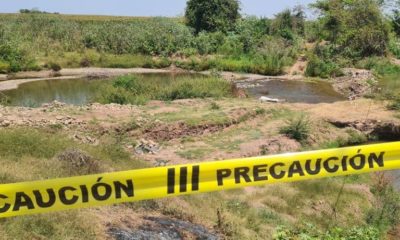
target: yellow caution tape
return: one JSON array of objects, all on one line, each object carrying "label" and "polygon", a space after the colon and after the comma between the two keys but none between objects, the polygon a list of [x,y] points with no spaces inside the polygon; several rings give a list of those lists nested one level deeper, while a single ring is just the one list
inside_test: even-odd
[{"label": "yellow caution tape", "polygon": [[217,191],[243,187],[284,182],[290,182],[345,175],[358,174],[378,171],[400,169],[400,142],[380,144],[334,149],[251,158],[163,167],[67,178],[0,185],[0,217],[6,217],[88,207],[181,195]]}]

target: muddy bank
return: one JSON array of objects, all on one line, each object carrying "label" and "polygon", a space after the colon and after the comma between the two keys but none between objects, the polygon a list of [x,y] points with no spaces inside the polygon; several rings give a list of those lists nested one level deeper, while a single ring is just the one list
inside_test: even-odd
[{"label": "muddy bank", "polygon": [[377,139],[385,141],[396,141],[400,140],[400,125],[393,122],[384,122],[379,120],[367,119],[369,120],[346,121],[341,121],[333,120],[328,122],[339,128],[344,128],[349,127],[357,130],[364,133],[372,139]]},{"label": "muddy bank", "polygon": [[335,78],[331,80],[333,88],[338,92],[346,96],[349,100],[353,100],[359,98],[372,94],[377,88],[378,83],[375,78],[372,72],[368,70],[361,69],[347,68],[343,69],[344,76]]}]

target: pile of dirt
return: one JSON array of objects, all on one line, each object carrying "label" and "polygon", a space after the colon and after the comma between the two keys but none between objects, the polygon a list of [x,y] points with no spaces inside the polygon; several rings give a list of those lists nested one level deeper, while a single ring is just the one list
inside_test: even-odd
[{"label": "pile of dirt", "polygon": [[119,240],[148,240],[146,239],[163,240],[199,239],[210,240],[215,240],[220,239],[218,235],[211,232],[202,226],[198,225],[188,222],[180,220],[171,219],[163,217],[144,217],[145,223],[138,227],[138,229],[133,230],[129,230],[114,228],[109,229],[109,233],[114,239]]},{"label": "pile of dirt", "polygon": [[338,92],[346,96],[349,100],[353,100],[367,95],[373,93],[377,86],[377,82],[372,72],[368,70],[360,69],[349,68],[345,68],[341,70],[343,70],[344,76],[335,78],[334,77],[332,87]]},{"label": "pile of dirt", "polygon": [[355,129],[368,135],[372,137],[376,137],[381,140],[393,141],[400,140],[400,125],[392,122],[383,122],[378,120],[371,119],[367,120],[349,121],[344,121],[332,120],[328,122],[339,128],[344,128],[349,127]]},{"label": "pile of dirt", "polygon": [[78,149],[69,149],[57,155],[57,159],[63,163],[63,165],[73,173],[77,172],[79,173],[83,173],[87,174],[96,173],[100,171],[100,166],[98,161],[92,158],[89,154]]}]

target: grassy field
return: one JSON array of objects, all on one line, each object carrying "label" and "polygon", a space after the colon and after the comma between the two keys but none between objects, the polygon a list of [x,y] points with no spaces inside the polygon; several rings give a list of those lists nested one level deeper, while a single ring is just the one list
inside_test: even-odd
[{"label": "grassy field", "polygon": [[[25,70],[37,70],[54,66],[67,67],[86,67],[90,66],[111,67],[141,67],[158,68],[167,67],[173,64],[186,69],[200,70],[213,69],[259,73],[271,75],[282,74],[284,67],[290,65],[297,54],[298,46],[297,42],[290,42],[278,37],[257,34],[248,39],[251,33],[242,33],[238,25],[238,31],[234,38],[219,32],[194,34],[192,29],[183,24],[183,20],[178,18],[148,18],[62,15],[56,14],[0,14],[0,72],[4,73]],[[244,20],[243,24],[256,24],[249,18],[248,23]],[[253,45],[245,47],[247,41],[251,41]],[[253,31],[261,31],[260,28]]]}]

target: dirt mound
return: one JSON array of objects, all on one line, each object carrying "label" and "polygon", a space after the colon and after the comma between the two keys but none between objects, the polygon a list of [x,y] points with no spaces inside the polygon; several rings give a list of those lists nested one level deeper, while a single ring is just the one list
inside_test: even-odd
[{"label": "dirt mound", "polygon": [[171,219],[163,217],[144,217],[145,223],[141,225],[138,229],[134,230],[127,230],[115,228],[111,228],[108,233],[117,240],[145,240],[149,239],[158,240],[170,240],[191,239],[195,239],[214,240],[221,239],[215,234],[210,232],[202,226],[198,225],[188,222],[180,220]]},{"label": "dirt mound", "polygon": [[344,128],[348,127],[353,128],[366,134],[370,136],[376,137],[381,140],[387,140],[389,141],[400,140],[400,125],[396,124],[392,122],[384,122],[377,120],[365,120],[361,121],[349,121],[351,122],[343,121],[329,121],[330,123],[339,128]]},{"label": "dirt mound", "polygon": [[333,82],[333,86],[336,91],[346,96],[351,100],[359,98],[372,93],[376,88],[377,82],[374,77],[372,72],[368,70],[348,68],[343,69],[344,75],[345,76],[334,78]]},{"label": "dirt mound", "polygon": [[70,173],[81,173],[86,174],[97,173],[101,170],[99,162],[91,157],[89,154],[78,149],[69,149],[57,155],[57,159],[62,162],[65,167],[70,170]]}]

